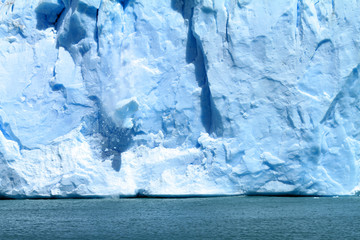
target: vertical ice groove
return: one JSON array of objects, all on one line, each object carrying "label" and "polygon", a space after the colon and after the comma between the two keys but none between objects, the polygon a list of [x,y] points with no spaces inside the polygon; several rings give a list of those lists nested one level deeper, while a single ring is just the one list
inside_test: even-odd
[{"label": "vertical ice groove", "polygon": [[296,26],[301,39],[303,38],[303,31],[302,18],[304,5],[303,0],[297,0],[297,13]]},{"label": "vertical ice groove", "polygon": [[220,113],[216,108],[213,101],[208,79],[206,66],[207,62],[206,56],[204,52],[203,47],[199,38],[194,32],[193,27],[194,29],[194,12],[195,2],[192,0],[188,0],[182,3],[184,5],[180,5],[177,0],[172,1],[172,7],[176,6],[178,10],[181,9],[184,19],[188,19],[189,23],[188,37],[187,42],[187,52],[186,57],[187,62],[192,62],[195,67],[196,80],[201,90],[200,103],[201,101],[201,120],[204,127],[209,134],[213,133],[217,135],[217,136],[221,136],[223,132]]},{"label": "vertical ice groove", "polygon": [[228,31],[229,31],[228,27],[229,29],[229,17],[230,14],[227,10],[226,28],[226,42],[230,43],[229,42],[231,41],[230,36]]},{"label": "vertical ice groove", "polygon": [[209,84],[207,73],[207,69],[206,64],[207,60],[202,46],[201,41],[196,35],[193,30],[194,26],[193,19],[194,12],[194,8],[197,3],[193,0],[172,0],[171,5],[172,9],[182,14],[185,21],[188,21],[188,33],[186,47],[186,63],[193,63],[195,67],[195,75],[198,85],[201,89],[200,101],[201,107],[201,121],[205,129],[209,134],[213,133],[217,135],[217,136],[221,136],[223,131],[222,129],[221,118],[219,111],[216,108],[213,101]]},{"label": "vertical ice groove", "polygon": [[[98,9],[97,8],[96,14],[96,18],[95,27],[94,36],[96,44],[97,55],[100,57],[100,49],[99,34],[99,28],[98,23],[99,13],[99,9]],[[100,8],[101,7],[101,3],[100,6],[99,8]]]}]

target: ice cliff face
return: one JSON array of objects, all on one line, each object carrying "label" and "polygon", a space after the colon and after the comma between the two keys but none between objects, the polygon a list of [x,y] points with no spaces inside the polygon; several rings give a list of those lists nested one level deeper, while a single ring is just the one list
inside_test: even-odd
[{"label": "ice cliff face", "polygon": [[360,77],[360,2],[336,0],[165,0],[0,0],[0,195],[13,197],[52,196],[125,195],[147,194],[152,195],[251,194],[351,194],[360,189]]}]

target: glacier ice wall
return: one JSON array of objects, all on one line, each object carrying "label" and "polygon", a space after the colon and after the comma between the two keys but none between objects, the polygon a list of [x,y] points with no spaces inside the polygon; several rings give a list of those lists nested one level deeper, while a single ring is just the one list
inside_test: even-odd
[{"label": "glacier ice wall", "polygon": [[53,197],[127,195],[168,195],[269,194],[312,194],[317,195],[352,194],[359,190],[360,138],[360,5],[359,1],[325,0],[165,0],[0,0],[0,195],[11,197]]}]

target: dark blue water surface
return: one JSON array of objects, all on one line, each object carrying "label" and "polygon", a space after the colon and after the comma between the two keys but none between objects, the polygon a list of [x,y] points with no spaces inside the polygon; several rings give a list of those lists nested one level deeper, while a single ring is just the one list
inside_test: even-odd
[{"label": "dark blue water surface", "polygon": [[319,198],[255,197],[219,197],[217,198],[157,199],[79,199],[57,200],[6,200],[0,201],[0,239],[360,239],[360,197]]}]

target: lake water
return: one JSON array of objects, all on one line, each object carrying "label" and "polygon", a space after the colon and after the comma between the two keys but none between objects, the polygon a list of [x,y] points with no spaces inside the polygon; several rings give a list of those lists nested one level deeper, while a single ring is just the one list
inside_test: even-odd
[{"label": "lake water", "polygon": [[0,200],[0,239],[360,239],[360,197],[320,198],[254,197],[218,197],[216,198],[158,199],[79,199],[57,200]]}]

